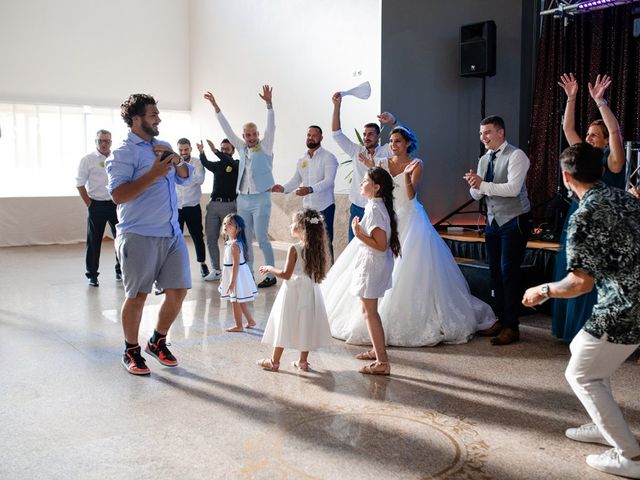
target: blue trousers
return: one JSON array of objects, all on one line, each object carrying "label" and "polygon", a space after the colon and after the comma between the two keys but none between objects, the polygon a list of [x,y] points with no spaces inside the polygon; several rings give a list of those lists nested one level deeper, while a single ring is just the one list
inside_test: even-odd
[{"label": "blue trousers", "polygon": [[353,218],[357,216],[361,220],[364,215],[364,208],[354,204],[351,204],[350,211],[350,217],[348,225],[348,237],[350,242],[354,237],[354,235],[351,227]]},{"label": "blue trousers", "polygon": [[492,295],[494,302],[493,308],[500,322],[504,327],[517,330],[519,325],[518,317],[523,293],[523,285],[520,270],[524,257],[527,243],[531,229],[530,213],[526,213],[514,218],[500,227],[495,221],[485,227],[485,240],[491,280]]},{"label": "blue trousers", "polygon": [[248,262],[251,270],[253,271],[254,256],[252,244],[254,233],[264,257],[264,261],[266,265],[274,265],[274,256],[272,246],[268,236],[268,232],[271,210],[271,192],[264,192],[256,194],[239,194],[237,198],[237,213],[244,219],[246,226],[245,233],[247,238],[249,255]]}]

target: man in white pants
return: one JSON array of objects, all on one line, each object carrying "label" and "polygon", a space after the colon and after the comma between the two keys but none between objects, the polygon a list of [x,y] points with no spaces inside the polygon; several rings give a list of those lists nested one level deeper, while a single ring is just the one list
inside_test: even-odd
[{"label": "man in white pants", "polygon": [[625,191],[609,187],[599,180],[602,173],[602,151],[586,143],[579,143],[565,150],[560,157],[561,167],[565,186],[580,199],[579,208],[570,218],[567,236],[567,276],[560,281],[530,288],[525,292],[523,303],[527,306],[537,305],[549,298],[571,298],[590,291],[596,283],[599,298],[589,319],[570,345],[572,355],[565,373],[567,380],[594,423],[566,430],[566,436],[577,441],[608,445],[614,447],[600,455],[588,455],[586,461],[593,469],[630,478],[640,478],[640,447],[612,395],[610,377],[640,344],[640,201]]}]

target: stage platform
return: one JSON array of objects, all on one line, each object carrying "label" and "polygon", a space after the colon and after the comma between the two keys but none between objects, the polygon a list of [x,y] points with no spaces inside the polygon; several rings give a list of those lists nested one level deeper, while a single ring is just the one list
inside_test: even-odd
[{"label": "stage platform", "polygon": [[[491,295],[490,280],[483,234],[475,231],[466,231],[459,233],[438,232],[450,248],[458,264],[470,287],[472,294],[491,305]],[[526,287],[552,281],[553,272],[556,252],[561,248],[558,243],[536,240],[532,240],[527,243],[524,261],[521,267]],[[539,310],[545,313],[549,312],[549,302],[546,302]],[[523,314],[534,312],[530,309],[523,308]]]}]

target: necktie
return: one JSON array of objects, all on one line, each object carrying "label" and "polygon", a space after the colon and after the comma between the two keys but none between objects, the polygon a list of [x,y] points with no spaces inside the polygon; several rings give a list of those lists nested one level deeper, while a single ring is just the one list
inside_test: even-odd
[{"label": "necktie", "polygon": [[489,182],[493,182],[494,178],[494,165],[497,154],[500,150],[498,150],[490,153],[489,158],[489,163],[485,177],[484,181]]}]

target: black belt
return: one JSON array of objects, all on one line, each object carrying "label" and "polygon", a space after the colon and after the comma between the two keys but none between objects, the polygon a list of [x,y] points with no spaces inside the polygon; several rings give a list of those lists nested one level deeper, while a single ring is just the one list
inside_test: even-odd
[{"label": "black belt", "polygon": [[211,201],[214,202],[233,202],[237,199],[234,198],[218,197],[211,197]]}]

